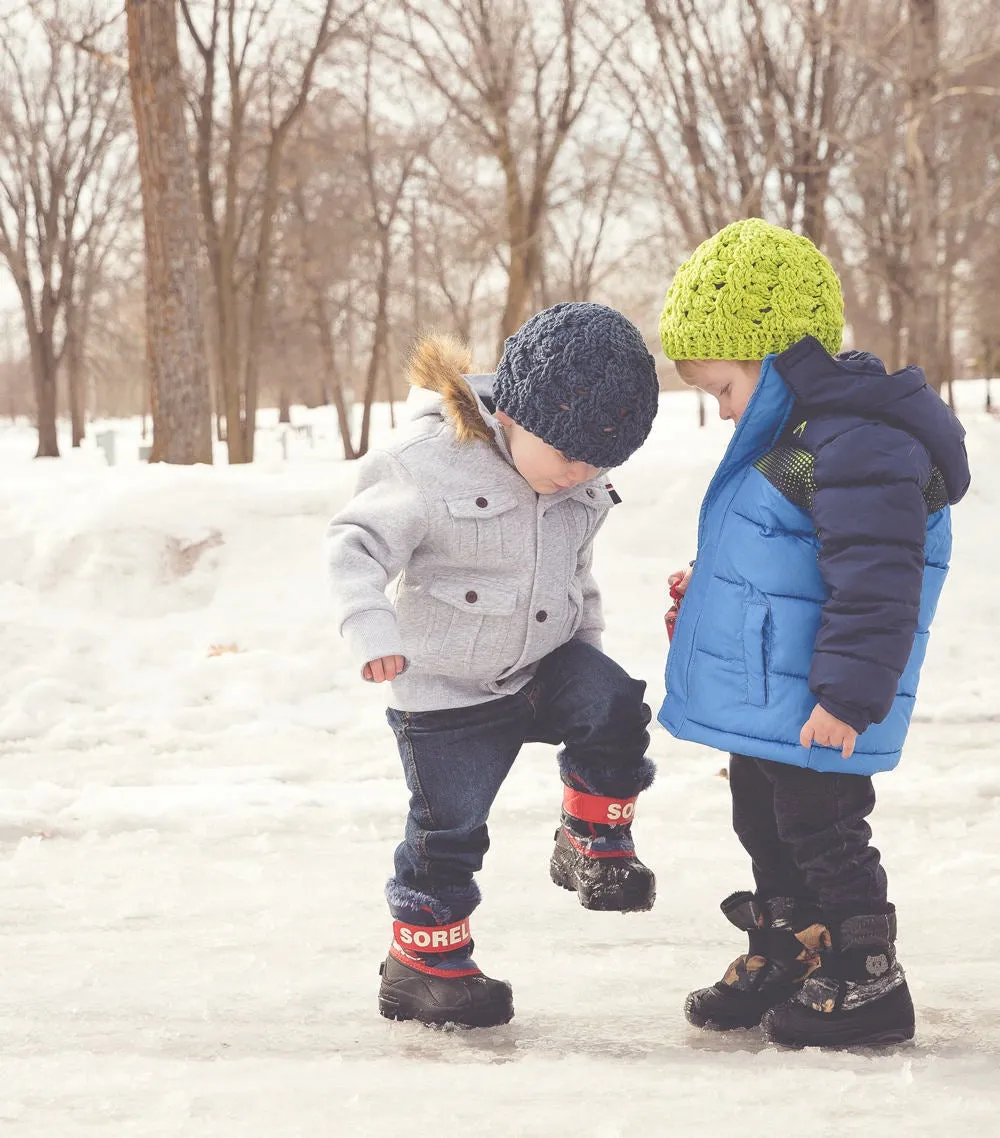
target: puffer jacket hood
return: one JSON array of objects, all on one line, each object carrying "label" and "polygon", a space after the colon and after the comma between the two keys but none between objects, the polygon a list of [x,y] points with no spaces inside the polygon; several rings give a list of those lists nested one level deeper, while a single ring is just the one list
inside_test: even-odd
[{"label": "puffer jacket hood", "polygon": [[948,406],[929,386],[922,368],[911,366],[889,374],[881,360],[867,352],[847,352],[832,358],[815,338],[808,336],[776,357],[775,366],[793,393],[797,404],[806,415],[846,415],[878,421],[906,432],[925,447],[935,467],[941,472],[949,502],[953,505],[962,499],[970,486],[970,473],[963,426]]}]

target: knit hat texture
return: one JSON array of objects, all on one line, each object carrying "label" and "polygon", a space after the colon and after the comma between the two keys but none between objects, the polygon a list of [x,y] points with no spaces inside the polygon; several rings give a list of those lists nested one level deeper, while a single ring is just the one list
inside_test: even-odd
[{"label": "knit hat texture", "polygon": [[829,260],[806,238],[755,217],[729,225],[702,243],[678,270],[668,290],[658,326],[665,355],[670,359],[760,360],[770,353],[779,353],[810,333],[833,355],[840,351],[844,322],[843,300],[840,282]]},{"label": "knit hat texture", "polygon": [[659,386],[654,362],[637,328],[620,313],[599,303],[561,303],[537,313],[505,341],[503,354],[496,371],[494,393],[496,408],[573,461],[581,461],[601,469],[619,466],[647,439],[657,410]]}]

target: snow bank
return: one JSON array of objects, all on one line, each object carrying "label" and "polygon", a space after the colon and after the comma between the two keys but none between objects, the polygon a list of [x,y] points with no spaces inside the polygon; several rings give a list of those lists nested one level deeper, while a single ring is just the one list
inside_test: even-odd
[{"label": "snow bank", "polygon": [[[643,803],[636,835],[661,884],[656,909],[632,918],[586,913],[548,882],[547,860],[559,794],[552,750],[527,748],[497,804],[475,933],[483,966],[514,981],[517,1015],[509,1027],[486,1033],[429,1032],[376,1017],[377,963],[388,942],[382,892],[407,801],[378,689],[362,684],[332,631],[322,563],[323,527],[353,485],[329,413],[292,412],[315,431],[288,436],[286,461],[276,427],[265,430],[254,468],[175,469],[138,463],[139,424],[119,424],[119,463],[111,469],[91,444],[59,461],[30,462],[34,442],[27,428],[0,427],[0,998],[0,1119],[18,1135],[380,1135],[468,1130],[484,1135],[732,1135],[749,1125],[839,1133],[960,1134],[996,1124],[1000,999],[993,976],[1000,949],[1000,781],[995,756],[1000,645],[996,575],[1000,497],[1000,423],[976,412],[982,393],[963,384],[975,484],[956,516],[956,561],[934,632],[911,744],[900,772],[880,780],[876,832],[900,911],[901,951],[921,1017],[917,1045],[890,1055],[789,1053],[761,1047],[752,1035],[707,1037],[686,1027],[680,1009],[687,988],[713,980],[740,949],[716,903],[749,877],[729,824],[723,756],[654,735],[660,778]],[[666,395],[651,443],[614,477],[624,503],[611,514],[597,558],[609,619],[608,649],[648,682],[652,704],[662,696],[664,576],[694,554],[697,505],[730,430],[716,421],[697,431],[692,395]]]}]

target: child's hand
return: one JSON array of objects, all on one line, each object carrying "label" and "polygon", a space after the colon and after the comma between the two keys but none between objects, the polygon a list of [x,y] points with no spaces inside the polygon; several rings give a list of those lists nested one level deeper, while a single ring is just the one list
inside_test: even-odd
[{"label": "child's hand", "polygon": [[844,759],[850,758],[853,754],[858,733],[849,725],[841,721],[817,704],[806,723],[802,727],[800,734],[800,742],[803,747],[810,747],[813,743],[841,750]]},{"label": "child's hand", "polygon": [[693,569],[690,565],[687,569],[674,572],[668,577],[669,593],[672,603],[664,618],[668,639],[672,640],[675,626],[679,611],[680,604],[687,590]]},{"label": "child's hand", "polygon": [[402,673],[405,667],[405,657],[398,655],[394,655],[371,661],[364,666],[362,674],[366,681],[378,683],[393,680]]},{"label": "child's hand", "polygon": [[668,583],[673,593],[679,597],[683,597],[687,590],[693,571],[693,566],[688,566],[687,568],[673,573],[668,577]]}]

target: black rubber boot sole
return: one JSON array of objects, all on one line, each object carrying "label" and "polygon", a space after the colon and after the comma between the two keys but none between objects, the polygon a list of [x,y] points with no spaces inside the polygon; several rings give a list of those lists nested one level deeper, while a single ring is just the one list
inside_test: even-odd
[{"label": "black rubber boot sole", "polygon": [[851,1011],[842,1010],[831,1013],[818,1012],[797,1001],[790,1001],[765,1013],[761,1023],[764,1037],[767,1041],[788,1047],[799,1048],[812,1046],[833,1048],[898,1046],[913,1039],[915,1032],[915,1015],[908,987],[905,983],[880,998]]},{"label": "black rubber boot sole", "polygon": [[472,1028],[493,1027],[508,1023],[514,1016],[511,985],[507,982],[494,980],[482,975],[451,978],[430,975],[408,967],[390,957],[380,966],[381,980],[378,998],[378,1011],[384,1018],[400,1021],[416,1021],[429,1026],[442,1027],[448,1025]]},{"label": "black rubber boot sole", "polygon": [[621,864],[627,859],[584,859],[558,840],[550,861],[550,877],[555,884],[569,891],[575,892],[581,905],[592,911],[636,912],[649,911],[653,906],[656,894],[655,876],[648,868],[636,862]]},{"label": "black rubber boot sole", "polygon": [[688,1022],[701,1029],[719,1031],[752,1029],[758,1027],[762,1018],[769,1010],[786,1002],[793,996],[799,987],[798,983],[761,991],[741,992],[720,984],[691,992],[686,999],[683,1011]]}]

